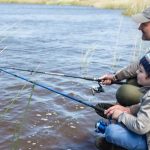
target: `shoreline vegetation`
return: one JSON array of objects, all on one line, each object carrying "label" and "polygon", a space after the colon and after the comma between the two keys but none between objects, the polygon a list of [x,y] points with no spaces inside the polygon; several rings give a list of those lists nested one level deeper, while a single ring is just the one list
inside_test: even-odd
[{"label": "shoreline vegetation", "polygon": [[114,9],[121,9],[125,10],[123,12],[124,15],[128,15],[129,16],[134,14],[140,12],[147,7],[150,6],[150,0],[0,0],[0,3],[17,3],[34,4],[38,4],[55,5],[67,5],[84,6],[88,6],[97,8]]}]

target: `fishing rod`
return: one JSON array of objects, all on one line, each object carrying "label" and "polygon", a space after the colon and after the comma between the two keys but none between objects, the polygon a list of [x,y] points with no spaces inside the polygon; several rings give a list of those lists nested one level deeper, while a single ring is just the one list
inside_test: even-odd
[{"label": "fishing rod", "polygon": [[11,67],[0,67],[1,68],[15,70],[27,72],[34,73],[45,74],[49,75],[53,75],[67,77],[76,78],[83,79],[91,81],[99,81],[99,82],[101,81],[97,78],[85,77],[74,75],[65,74],[54,72],[50,72],[38,71],[26,69]]},{"label": "fishing rod", "polygon": [[68,98],[72,100],[80,103],[87,106],[92,108],[96,110],[97,111],[103,112],[104,114],[104,109],[102,108],[98,108],[95,106],[89,103],[85,102],[81,100],[68,95],[64,93],[51,88],[52,87],[48,87],[48,86],[34,81],[30,80],[29,79],[22,76],[20,76],[11,72],[5,70],[0,68],[0,73],[2,71],[3,72],[10,75],[23,80],[30,83],[38,86],[42,88],[47,89],[47,90],[63,96]]},{"label": "fishing rod", "polygon": [[[49,75],[53,75],[67,77],[75,78],[82,79],[86,80],[93,81],[101,82],[102,80],[98,78],[94,78],[81,76],[75,75],[65,74],[61,73],[51,72],[38,71],[27,69],[18,68],[12,67],[0,67],[1,68],[15,70],[27,72],[34,73],[45,74]],[[111,84],[124,84],[124,82],[116,81]]]},{"label": "fishing rod", "polygon": [[[98,87],[93,87],[91,88],[93,96],[94,95],[96,94],[94,93],[99,93],[104,92],[104,90],[101,84],[101,82],[102,80],[98,78],[85,77],[76,75],[65,74],[53,72],[48,72],[38,71],[27,69],[20,68],[10,67],[0,67],[0,68],[14,70],[23,71],[25,72],[36,73],[50,75],[60,76],[67,77],[82,79],[90,81],[94,81],[98,82]],[[117,84],[121,85],[126,83],[125,82],[117,81],[111,83],[113,84]]]}]

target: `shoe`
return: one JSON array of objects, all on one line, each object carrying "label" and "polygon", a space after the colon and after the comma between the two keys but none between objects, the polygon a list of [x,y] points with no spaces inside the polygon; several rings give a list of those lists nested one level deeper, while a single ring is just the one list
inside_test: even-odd
[{"label": "shoe", "polygon": [[104,110],[108,109],[110,107],[114,106],[114,104],[106,103],[98,103],[98,105],[97,103],[95,107],[97,108],[95,110],[97,114],[101,116],[102,117],[107,119],[107,116],[104,114]]},{"label": "shoe", "polygon": [[95,146],[100,150],[128,150],[126,149],[125,149],[116,145],[113,144],[106,141],[104,137],[97,137],[95,141]]},{"label": "shoe", "polygon": [[97,137],[95,141],[95,146],[100,150],[112,150],[113,145],[112,144],[107,142],[104,137]]}]

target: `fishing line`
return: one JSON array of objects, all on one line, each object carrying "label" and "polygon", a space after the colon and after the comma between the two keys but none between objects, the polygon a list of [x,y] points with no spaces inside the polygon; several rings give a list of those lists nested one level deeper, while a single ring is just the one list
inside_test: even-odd
[{"label": "fishing line", "polygon": [[27,69],[18,68],[12,67],[0,67],[1,68],[15,70],[27,72],[34,73],[45,74],[49,75],[53,75],[67,77],[76,78],[83,79],[91,81],[99,81],[100,83],[100,79],[97,78],[85,77],[75,75],[63,74],[64,73],[50,72],[38,71]]},{"label": "fishing line", "polygon": [[[87,77],[75,75],[66,74],[54,72],[48,72],[42,71],[38,71],[27,69],[18,68],[12,67],[0,67],[0,68],[7,69],[15,70],[27,72],[34,73],[45,74],[49,75],[53,75],[67,77],[75,78],[82,79],[86,80],[93,81],[101,82],[102,80],[98,78]],[[111,84],[124,84],[124,82],[116,81]]]},{"label": "fishing line", "polygon": [[62,92],[55,90],[50,87],[48,87],[48,86],[41,83],[40,83],[30,80],[29,79],[22,76],[20,76],[11,72],[5,70],[0,68],[0,72],[1,71],[5,73],[15,77],[23,80],[30,83],[38,86],[42,88],[47,89],[47,90],[58,94],[68,98],[72,100],[80,103],[87,106],[92,108],[98,111],[104,112],[104,109],[102,108],[98,108],[95,106],[89,103],[85,102],[81,100],[68,95]]},{"label": "fishing line", "polygon": [[[93,87],[91,88],[93,96],[94,95],[96,94],[94,93],[99,93],[104,92],[103,85],[102,87],[101,82],[102,80],[98,78],[85,77],[76,75],[66,74],[54,72],[46,72],[34,70],[19,68],[11,67],[7,67],[3,66],[5,67],[0,67],[1,68],[5,69],[16,70],[25,72],[36,73],[41,74],[52,75],[57,76],[68,77],[82,79],[90,81],[94,81],[98,82],[98,86],[97,87]],[[121,85],[126,83],[125,82],[117,81],[111,83],[113,84],[117,84]]]}]

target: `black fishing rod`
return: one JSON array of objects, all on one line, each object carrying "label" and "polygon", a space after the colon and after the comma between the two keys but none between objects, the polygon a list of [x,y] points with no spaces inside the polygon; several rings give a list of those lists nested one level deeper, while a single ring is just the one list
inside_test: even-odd
[{"label": "black fishing rod", "polygon": [[104,114],[104,109],[102,108],[98,108],[95,106],[91,104],[78,99],[68,95],[59,91],[55,90],[51,88],[46,85],[39,83],[36,82],[28,79],[22,76],[20,76],[16,74],[10,72],[0,68],[0,73],[1,71],[15,77],[23,80],[30,83],[38,86],[48,90],[49,91],[53,92],[68,98],[72,100],[80,103],[87,106],[92,108],[96,110],[97,111],[103,112]]},{"label": "black fishing rod", "polygon": [[[34,73],[45,74],[49,75],[53,75],[67,77],[75,78],[82,79],[86,80],[93,81],[101,82],[102,80],[98,78],[85,77],[81,76],[73,75],[65,74],[53,72],[48,72],[38,71],[26,69],[11,67],[0,67],[0,68],[7,69],[15,70],[27,72]],[[112,83],[114,84],[124,84],[124,82],[116,81],[114,82]]]},{"label": "black fishing rod", "polygon": [[48,72],[38,71],[26,69],[11,67],[2,67],[0,68],[15,70],[27,72],[34,73],[45,74],[49,75],[53,75],[67,77],[76,78],[83,79],[91,81],[101,81],[97,78],[85,77],[74,75],[65,74],[54,72]]}]

